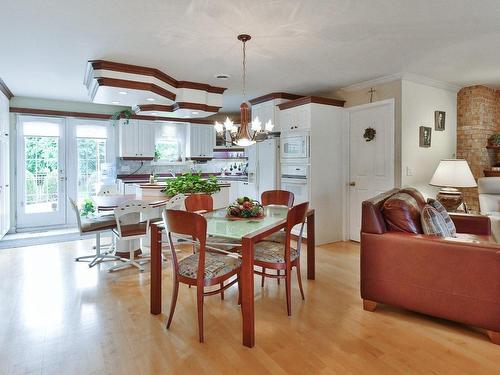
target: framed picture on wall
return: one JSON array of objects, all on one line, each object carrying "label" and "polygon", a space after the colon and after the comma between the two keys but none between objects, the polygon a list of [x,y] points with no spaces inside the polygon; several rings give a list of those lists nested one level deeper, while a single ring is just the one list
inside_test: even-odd
[{"label": "framed picture on wall", "polygon": [[419,145],[420,147],[424,147],[426,148],[431,147],[431,143],[432,129],[431,127],[420,126],[419,131]]},{"label": "framed picture on wall", "polygon": [[443,111],[435,111],[435,130],[438,131],[444,131],[445,129],[445,121],[446,113]]}]

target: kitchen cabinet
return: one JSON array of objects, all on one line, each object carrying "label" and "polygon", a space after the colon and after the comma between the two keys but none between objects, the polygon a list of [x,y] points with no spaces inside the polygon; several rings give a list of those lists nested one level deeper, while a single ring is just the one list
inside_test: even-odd
[{"label": "kitchen cabinet", "polygon": [[259,200],[260,202],[260,197],[257,196],[257,192],[256,185],[254,182],[247,182],[239,181],[237,187],[238,185],[238,197],[248,197],[251,199]]},{"label": "kitchen cabinet", "polygon": [[129,120],[128,124],[124,124],[124,120],[120,120],[118,132],[119,132],[119,157],[144,158],[153,158],[155,151],[155,130],[156,124],[152,121]]},{"label": "kitchen cabinet", "polygon": [[213,158],[213,150],[215,146],[216,136],[214,127],[210,125],[190,124],[189,123],[188,127],[186,143],[186,154],[188,158],[195,159],[209,159]]},{"label": "kitchen cabinet", "polygon": [[311,112],[310,105],[304,105],[281,110],[280,113],[280,117],[281,131],[309,130],[311,127]]},{"label": "kitchen cabinet", "polygon": [[263,129],[265,125],[270,120],[274,125],[273,132],[280,132],[279,119],[279,108],[275,105],[275,100],[271,100],[266,102],[260,103],[252,106],[251,111],[252,109],[252,122],[257,116],[262,124]]}]

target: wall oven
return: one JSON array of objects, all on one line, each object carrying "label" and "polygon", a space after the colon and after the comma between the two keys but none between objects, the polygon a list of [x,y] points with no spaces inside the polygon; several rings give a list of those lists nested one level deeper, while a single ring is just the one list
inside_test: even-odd
[{"label": "wall oven", "polygon": [[281,170],[281,189],[292,192],[295,198],[294,201],[294,205],[309,201],[309,165],[282,165]]},{"label": "wall oven", "polygon": [[280,146],[281,158],[282,160],[295,159],[298,161],[301,160],[307,160],[309,157],[309,149],[310,137],[309,132],[291,132],[287,133],[282,133],[280,139]]}]

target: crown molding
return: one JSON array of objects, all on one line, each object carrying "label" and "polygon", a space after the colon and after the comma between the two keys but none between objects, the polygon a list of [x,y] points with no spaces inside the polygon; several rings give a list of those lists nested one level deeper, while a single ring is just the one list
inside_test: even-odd
[{"label": "crown molding", "polygon": [[339,90],[347,92],[352,92],[371,88],[371,87],[379,85],[403,80],[421,84],[457,93],[461,88],[461,86],[456,85],[446,82],[433,79],[423,76],[411,73],[398,73],[389,75],[361,82],[344,87]]},{"label": "crown molding", "polygon": [[345,101],[336,99],[322,97],[316,96],[306,96],[300,98],[283,103],[277,106],[282,110],[299,106],[306,104],[310,104],[312,103],[326,105],[342,107],[344,106]]},{"label": "crown molding", "polygon": [[2,92],[7,98],[9,100],[14,97],[14,95],[10,90],[3,80],[0,77],[0,92]]}]

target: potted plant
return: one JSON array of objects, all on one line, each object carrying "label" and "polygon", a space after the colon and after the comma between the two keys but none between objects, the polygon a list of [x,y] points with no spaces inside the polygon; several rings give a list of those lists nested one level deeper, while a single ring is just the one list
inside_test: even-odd
[{"label": "potted plant", "polygon": [[174,196],[178,194],[195,194],[200,193],[209,194],[213,194],[220,191],[220,187],[215,176],[204,178],[202,177],[201,173],[186,173],[171,179],[167,179],[166,186],[162,191],[164,193],[168,196]]},{"label": "potted plant", "polygon": [[82,206],[80,213],[81,216],[87,218],[95,213],[95,208],[92,200],[88,198],[86,198]]},{"label": "potted plant", "polygon": [[489,140],[489,144],[493,146],[500,146],[500,133],[496,133],[492,135],[491,135],[488,140]]},{"label": "potted plant", "polygon": [[124,125],[128,125],[130,118],[136,113],[129,109],[124,109],[126,110],[119,111],[114,113],[111,118],[113,122],[113,124],[115,124],[122,118],[124,118],[125,119],[123,123]]}]

